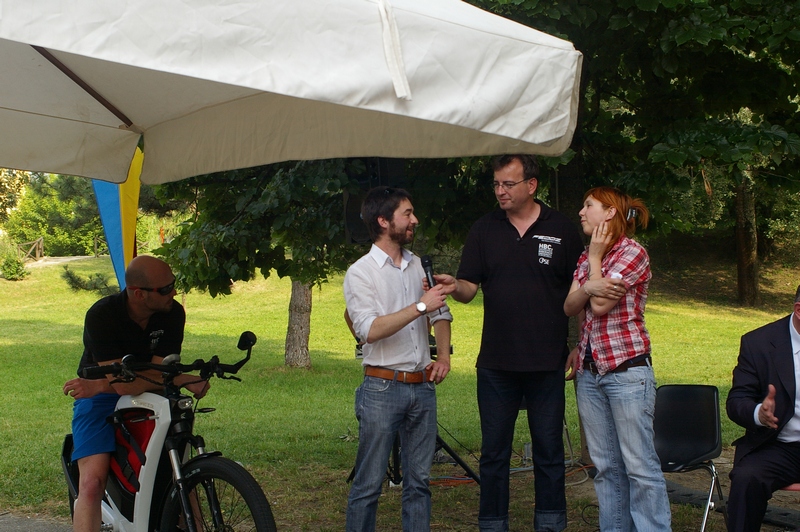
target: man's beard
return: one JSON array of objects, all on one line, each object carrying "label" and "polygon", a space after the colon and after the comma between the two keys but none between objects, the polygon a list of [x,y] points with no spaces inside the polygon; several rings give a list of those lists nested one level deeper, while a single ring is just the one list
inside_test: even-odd
[{"label": "man's beard", "polygon": [[401,246],[411,243],[413,239],[413,232],[412,230],[410,237],[405,230],[399,232],[393,222],[390,222],[389,230],[389,234],[390,240],[396,243]]},{"label": "man's beard", "polygon": [[151,307],[149,305],[148,308],[154,313],[167,313],[171,312],[174,304],[174,299],[170,299],[169,303],[163,303],[159,305]]}]

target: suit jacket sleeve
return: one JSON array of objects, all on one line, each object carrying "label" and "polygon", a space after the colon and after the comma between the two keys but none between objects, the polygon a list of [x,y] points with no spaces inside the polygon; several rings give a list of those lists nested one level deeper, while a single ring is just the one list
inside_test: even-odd
[{"label": "suit jacket sleeve", "polygon": [[726,408],[729,418],[739,425],[750,431],[770,430],[755,424],[754,417],[754,412],[756,405],[762,402],[767,393],[768,382],[765,382],[768,374],[766,359],[758,360],[753,350],[751,335],[742,336],[740,350],[736,366],[733,371],[733,384],[726,402]]}]

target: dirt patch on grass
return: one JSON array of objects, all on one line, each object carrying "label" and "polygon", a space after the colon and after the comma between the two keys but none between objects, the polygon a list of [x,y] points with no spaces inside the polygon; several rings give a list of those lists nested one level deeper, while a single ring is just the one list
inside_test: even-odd
[{"label": "dirt patch on grass", "polygon": [[[657,239],[647,245],[653,271],[653,276],[649,291],[662,297],[681,299],[728,306],[738,306],[737,266],[735,252],[735,243],[732,238],[703,236],[675,235],[671,237]],[[788,262],[779,258],[759,264],[759,279],[760,301],[757,307],[768,311],[789,313],[795,291],[800,280],[797,275],[798,259]]]},{"label": "dirt patch on grass", "polygon": [[54,265],[63,264],[92,257],[87,256],[70,256],[68,257],[44,257],[38,260],[34,261],[30,261],[25,263],[25,268],[35,268]]},{"label": "dirt patch on grass", "polygon": [[[267,478],[257,475],[268,494],[280,531],[336,531],[343,530],[349,485],[345,482],[350,470],[329,470],[314,464],[297,471],[293,478],[280,478],[265,472]],[[438,463],[433,465],[431,486],[433,507],[431,529],[437,531],[454,531],[477,530],[480,487],[467,477],[463,469],[453,463]],[[568,532],[595,532],[598,528],[598,508],[592,480],[588,477],[587,468],[578,464],[567,469]],[[511,475],[510,530],[533,531],[532,520],[535,496],[533,488],[533,472],[517,461]],[[401,488],[385,483],[378,511],[378,531],[391,531],[401,529]],[[673,531],[686,532],[698,530],[702,519],[702,507],[693,505],[672,504]],[[681,488],[695,491],[698,495],[707,493],[711,479],[706,471],[699,470],[691,473],[666,475],[667,480]],[[729,488],[728,473],[732,465],[733,449],[728,447],[715,461],[725,497]],[[800,497],[797,493],[779,492],[772,498],[771,509],[785,508],[795,511],[800,510]],[[722,532],[726,530],[722,515],[718,512],[711,512],[706,529],[711,532]],[[766,523],[762,528],[762,532],[772,532],[794,528]],[[474,456],[460,455],[475,472],[479,470]]]},{"label": "dirt patch on grass", "polygon": [[[707,471],[702,469],[686,473],[665,473],[672,504],[672,521],[674,531],[689,531],[698,530],[702,519],[702,506],[697,504],[676,503],[675,499],[683,501],[687,491],[692,493],[696,503],[706,496],[710,487],[711,477]],[[572,507],[573,520],[567,530],[584,531],[596,530],[598,522],[597,518],[596,499],[592,482],[588,481],[579,484],[574,482],[567,488],[568,505]],[[800,513],[800,493],[779,491],[773,495],[765,522],[761,532],[773,532],[785,530],[795,530],[800,524],[796,521]],[[723,448],[722,455],[714,460],[723,494],[726,499],[730,488],[730,481],[728,475],[733,465],[734,447]],[[726,531],[723,515],[717,511],[712,511],[709,516],[706,531]],[[717,501],[716,488],[713,500]]]}]

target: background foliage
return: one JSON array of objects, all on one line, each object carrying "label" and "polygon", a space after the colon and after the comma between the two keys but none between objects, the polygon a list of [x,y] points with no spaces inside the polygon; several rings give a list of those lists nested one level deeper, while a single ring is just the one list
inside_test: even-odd
[{"label": "background foliage", "polygon": [[55,256],[86,255],[93,253],[95,238],[102,235],[102,228],[91,188],[91,182],[87,179],[69,176],[57,176],[46,174],[33,174],[15,210],[11,212],[4,226],[7,233],[17,243],[33,241],[40,237],[44,237],[44,250],[46,255]]},{"label": "background foliage", "polygon": [[345,246],[342,191],[351,185],[345,160],[287,163],[201,176],[180,182],[164,185],[157,190],[160,197],[182,201],[192,214],[175,238],[159,251],[168,262],[181,264],[179,279],[184,286],[207,290],[212,294],[229,293],[232,281],[251,280],[257,271],[267,278],[274,269],[281,277],[288,276],[308,284],[324,282],[329,274],[343,270],[356,255],[353,246]]},{"label": "background foliage", "polygon": [[30,173],[16,170],[0,168],[0,224],[4,223],[12,211],[17,205],[30,178]]}]

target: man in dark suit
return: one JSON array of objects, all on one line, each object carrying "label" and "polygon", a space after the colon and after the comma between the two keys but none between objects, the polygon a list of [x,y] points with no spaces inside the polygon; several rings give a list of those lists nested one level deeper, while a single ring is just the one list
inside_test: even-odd
[{"label": "man in dark suit", "polygon": [[746,429],[745,435],[734,442],[736,446],[728,506],[728,531],[759,531],[772,492],[800,480],[800,398],[796,376],[800,371],[800,287],[798,287],[791,315],[752,331],[742,337],[739,358],[733,373],[733,384],[726,403],[728,417]]}]

